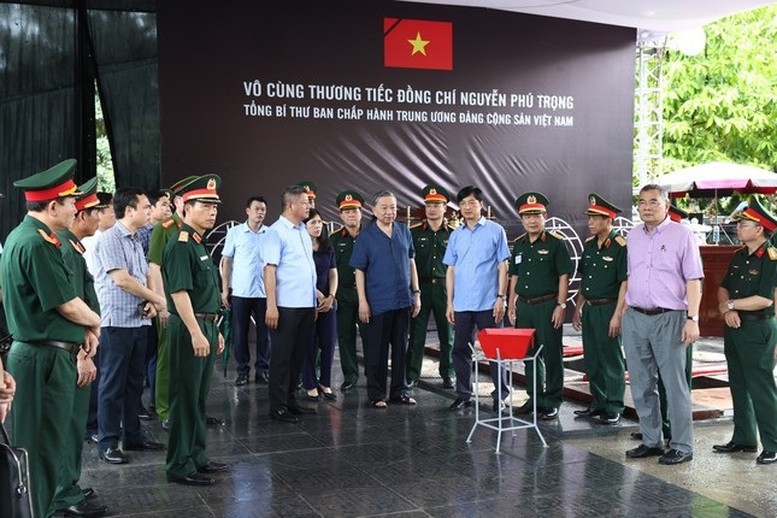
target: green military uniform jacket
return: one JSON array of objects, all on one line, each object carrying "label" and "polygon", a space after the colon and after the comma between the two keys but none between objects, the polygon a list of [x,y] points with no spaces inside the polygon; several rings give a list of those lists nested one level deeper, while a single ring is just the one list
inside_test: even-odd
[{"label": "green military uniform jacket", "polygon": [[[777,249],[770,247],[768,240],[751,255],[746,246],[737,251],[734,255],[721,285],[728,290],[731,299],[737,299],[757,295],[770,299],[774,297],[774,289],[777,282]],[[774,314],[774,306],[770,306],[762,311]]]},{"label": "green military uniform jacket", "polygon": [[4,303],[9,329],[15,341],[30,342],[53,340],[80,343],[84,340],[85,328],[68,320],[58,314],[57,307],[76,298],[72,275],[64,263],[60,250],[62,243],[48,227],[37,219],[27,215],[20,224],[9,234],[2,258],[2,284],[7,292],[14,291],[15,297],[5,296]]},{"label": "green military uniform jacket", "polygon": [[148,261],[158,265],[162,267],[163,261],[163,256],[166,245],[176,237],[182,225],[182,219],[174,212],[171,218],[153,227],[149,242]]},{"label": "green military uniform jacket", "polygon": [[514,291],[518,296],[528,299],[558,292],[558,280],[560,276],[572,273],[572,264],[569,253],[562,237],[554,232],[544,231],[532,244],[527,233],[515,239],[508,273],[519,277]]},{"label": "green military uniform jacket", "polygon": [[348,264],[350,260],[356,238],[352,236],[345,227],[343,227],[330,234],[330,240],[334,248],[336,264],[338,272],[339,286],[344,288],[355,289],[355,269]]},{"label": "green military uniform jacket", "polygon": [[84,256],[85,248],[78,238],[68,230],[63,230],[56,233],[58,238],[61,242],[61,252],[65,265],[70,271],[72,275],[73,285],[77,293],[92,310],[99,314],[100,310],[99,302],[94,287],[94,278],[88,270]]},{"label": "green military uniform jacket", "polygon": [[178,235],[177,239],[170,241],[165,248],[163,263],[163,275],[169,312],[179,316],[170,294],[183,290],[188,292],[195,313],[217,313],[220,307],[220,298],[218,276],[218,271],[204,244],[204,239],[190,226],[183,224]]},{"label": "green military uniform jacket", "polygon": [[581,287],[582,293],[586,300],[607,299],[617,299],[622,282],[627,279],[627,267],[626,240],[613,230],[599,248],[597,236],[592,236],[585,241],[580,269],[581,275]]},{"label": "green military uniform jacket", "polygon": [[443,224],[438,231],[433,231],[426,220],[412,227],[411,232],[416,254],[415,259],[419,279],[441,278],[445,278],[447,268],[442,261],[452,229]]}]

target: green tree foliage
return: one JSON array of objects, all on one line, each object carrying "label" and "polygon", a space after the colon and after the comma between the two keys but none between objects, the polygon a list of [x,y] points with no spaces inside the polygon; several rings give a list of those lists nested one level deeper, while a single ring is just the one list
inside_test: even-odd
[{"label": "green tree foliage", "polygon": [[777,4],[722,19],[705,27],[706,37],[706,48],[699,56],[688,57],[676,50],[668,50],[664,71],[664,170],[668,172],[687,166],[719,160],[747,164],[777,171]]},{"label": "green tree foliage", "polygon": [[96,159],[98,183],[98,192],[115,192],[115,181],[114,172],[110,148],[101,103],[98,94],[95,94],[95,120],[96,142]]}]

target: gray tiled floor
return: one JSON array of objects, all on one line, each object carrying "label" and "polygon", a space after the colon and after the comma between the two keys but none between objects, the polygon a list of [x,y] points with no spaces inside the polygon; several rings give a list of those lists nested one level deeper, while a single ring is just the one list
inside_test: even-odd
[{"label": "gray tiled floor", "polygon": [[[544,516],[751,516],[742,511],[640,469],[625,465],[620,458],[625,439],[619,436],[619,428],[603,427],[574,421],[571,410],[578,407],[565,403],[560,422],[542,427],[550,446],[545,450],[534,432],[523,430],[503,438],[501,455],[494,454],[495,433],[479,427],[470,443],[465,442],[473,421],[473,411],[451,412],[446,409],[454,396],[432,379],[424,380],[414,394],[419,404],[415,407],[391,405],[385,411],[369,408],[363,378],[358,387],[333,403],[308,403],[319,411],[315,416],[304,416],[298,425],[275,423],[268,418],[267,387],[253,384],[238,388],[216,371],[209,401],[209,414],[226,419],[226,426],[209,429],[208,452],[213,459],[230,463],[230,473],[219,476],[219,484],[202,489],[169,484],[164,479],[164,454],[130,452],[131,463],[114,467],[99,461],[92,445],[85,448],[83,485],[95,487],[113,515],[188,518],[202,517],[327,516]],[[591,453],[601,442],[618,443],[619,455]],[[164,440],[165,436],[158,422],[151,422],[149,431]],[[767,517],[771,502],[767,499],[762,510]],[[761,514],[757,506],[750,511]]]}]

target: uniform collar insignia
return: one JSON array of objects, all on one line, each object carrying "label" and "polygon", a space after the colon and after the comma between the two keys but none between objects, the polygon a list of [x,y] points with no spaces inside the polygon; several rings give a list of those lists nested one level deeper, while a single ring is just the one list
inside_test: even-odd
[{"label": "uniform collar insignia", "polygon": [[83,246],[80,242],[81,241],[73,241],[72,239],[68,239],[68,240],[72,247],[82,255],[86,252]]},{"label": "uniform collar insignia", "polygon": [[58,248],[62,245],[61,244],[55,233],[51,232],[50,234],[46,234],[44,230],[38,228],[38,232],[45,241],[53,245]]},{"label": "uniform collar insignia", "polygon": [[193,240],[198,244],[200,244],[202,241],[202,237],[196,232],[195,231],[192,235]]},{"label": "uniform collar insignia", "polygon": [[765,249],[762,247],[760,247],[755,253],[756,257],[761,258],[764,254],[765,253]]}]

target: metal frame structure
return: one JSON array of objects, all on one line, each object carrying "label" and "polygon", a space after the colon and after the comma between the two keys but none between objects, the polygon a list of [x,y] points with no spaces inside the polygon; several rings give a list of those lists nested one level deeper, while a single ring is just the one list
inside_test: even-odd
[{"label": "metal frame structure", "polygon": [[666,49],[667,37],[650,35],[637,43],[637,83],[635,91],[635,152],[634,175],[642,185],[663,172],[663,65]]},{"label": "metal frame structure", "polygon": [[533,393],[536,393],[536,382],[537,378],[536,367],[539,356],[543,348],[543,344],[539,345],[533,355],[517,359],[501,359],[501,351],[497,348],[497,359],[488,358],[470,343],[469,345],[472,352],[472,359],[474,366],[474,386],[473,390],[475,398],[475,421],[465,442],[470,443],[477,427],[480,426],[497,431],[497,440],[495,453],[499,455],[500,451],[502,434],[511,431],[515,437],[515,430],[530,428],[535,430],[542,442],[543,446],[547,449],[548,445],[538,425],[537,418],[537,398],[532,398],[533,404],[532,421],[518,418],[514,416],[512,405],[507,405],[508,415],[502,415],[502,408],[498,409],[497,417],[484,419],[480,419],[479,370],[479,363],[486,360],[497,365],[491,367],[500,370],[505,367],[507,374],[507,384],[512,390],[513,384],[513,363],[531,360],[533,376]]}]

